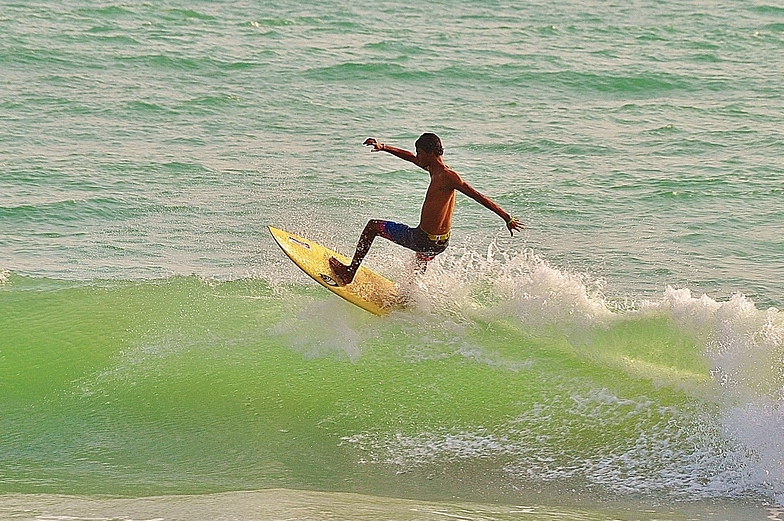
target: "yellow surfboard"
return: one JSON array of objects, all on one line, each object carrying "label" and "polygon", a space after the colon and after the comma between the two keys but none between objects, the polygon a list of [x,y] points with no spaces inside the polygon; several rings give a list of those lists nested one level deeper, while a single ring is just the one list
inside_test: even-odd
[{"label": "yellow surfboard", "polygon": [[323,286],[339,296],[365,310],[379,316],[385,315],[401,305],[395,284],[391,281],[363,266],[358,270],[352,283],[345,286],[338,285],[328,261],[333,256],[345,264],[351,262],[348,258],[312,241],[277,228],[267,226],[273,237],[284,252],[298,267]]}]

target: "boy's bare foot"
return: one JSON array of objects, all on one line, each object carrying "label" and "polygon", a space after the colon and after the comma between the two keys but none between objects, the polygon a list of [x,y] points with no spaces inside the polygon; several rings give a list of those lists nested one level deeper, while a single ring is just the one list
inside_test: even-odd
[{"label": "boy's bare foot", "polygon": [[334,257],[330,257],[329,264],[337,278],[339,283],[342,285],[347,285],[352,282],[354,277],[354,273],[350,271],[348,266],[346,266]]}]

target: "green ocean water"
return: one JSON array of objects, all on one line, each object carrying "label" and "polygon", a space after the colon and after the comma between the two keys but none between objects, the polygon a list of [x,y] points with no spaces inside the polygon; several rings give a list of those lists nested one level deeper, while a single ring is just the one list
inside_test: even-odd
[{"label": "green ocean water", "polygon": [[[784,268],[782,160],[784,8],[774,2],[464,2],[354,4],[346,2],[104,2],[0,2],[0,518],[14,519],[731,519],[779,519],[784,495]],[[464,197],[458,201],[451,245],[418,280],[410,281],[410,254],[382,241],[375,245],[366,263],[401,284],[416,305],[377,319],[324,291],[286,260],[265,229],[276,225],[349,253],[367,218],[385,218],[415,224],[428,178],[398,160],[360,147],[367,136],[408,149],[423,130],[441,135],[448,165],[527,224],[525,233],[511,239],[496,216]]]}]

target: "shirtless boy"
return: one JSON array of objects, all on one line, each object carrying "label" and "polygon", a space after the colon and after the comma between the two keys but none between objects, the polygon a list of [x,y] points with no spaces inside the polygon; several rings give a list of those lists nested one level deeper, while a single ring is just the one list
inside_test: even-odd
[{"label": "shirtless boy", "polygon": [[368,138],[363,145],[372,146],[374,152],[384,151],[412,163],[429,172],[430,182],[421,211],[420,222],[417,228],[390,221],[378,220],[369,220],[361,235],[352,261],[348,267],[332,256],[328,261],[340,284],[346,285],[351,283],[361,263],[369,251],[375,237],[380,236],[393,242],[416,252],[417,267],[422,273],[426,268],[427,263],[445,250],[448,245],[456,196],[456,191],[463,193],[495,213],[505,221],[508,229],[513,236],[515,230],[522,230],[523,224],[505,211],[501,207],[468,184],[453,170],[443,162],[443,148],[439,137],[431,133],[423,133],[415,143],[416,155],[409,151],[380,143],[375,138]]}]

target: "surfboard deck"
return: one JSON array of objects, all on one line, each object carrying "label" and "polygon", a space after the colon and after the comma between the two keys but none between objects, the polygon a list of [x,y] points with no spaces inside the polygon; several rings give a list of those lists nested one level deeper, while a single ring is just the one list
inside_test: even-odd
[{"label": "surfboard deck", "polygon": [[402,306],[395,283],[361,265],[351,284],[343,286],[339,285],[328,261],[333,256],[345,264],[349,263],[350,259],[313,241],[268,225],[270,233],[286,255],[303,271],[320,284],[335,294],[365,310],[378,316],[386,315],[391,311]]}]

